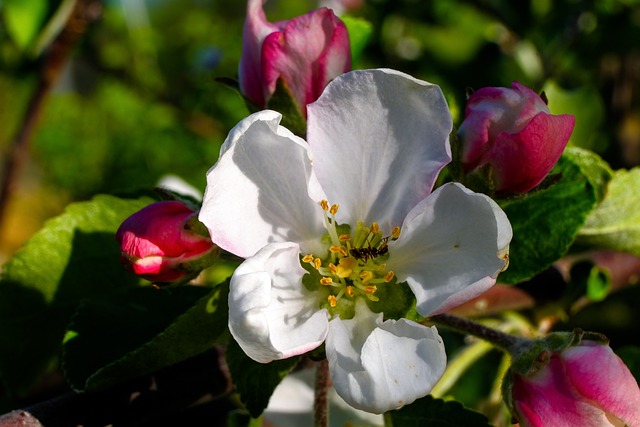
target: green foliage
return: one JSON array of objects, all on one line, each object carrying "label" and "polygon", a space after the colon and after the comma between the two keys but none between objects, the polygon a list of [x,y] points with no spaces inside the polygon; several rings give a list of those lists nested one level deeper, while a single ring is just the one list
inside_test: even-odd
[{"label": "green foliage", "polygon": [[200,354],[211,347],[216,339],[227,329],[227,305],[228,283],[212,289],[193,286],[184,286],[163,289],[151,288],[132,288],[95,300],[88,301],[80,306],[68,328],[64,342],[63,365],[67,381],[75,390],[96,390],[153,372]]},{"label": "green foliage", "polygon": [[576,120],[574,128],[569,143],[576,146],[592,150],[601,153],[606,149],[607,142],[600,130],[604,120],[605,112],[604,103],[601,96],[595,88],[591,86],[585,86],[569,90],[563,88],[554,81],[547,81],[544,86],[544,90],[549,100],[549,108],[553,114],[569,114],[574,116]]},{"label": "green foliage", "polygon": [[504,202],[501,205],[511,222],[513,229],[513,239],[510,246],[510,264],[508,269],[500,275],[499,280],[506,283],[517,283],[527,280],[548,267],[567,252],[586,217],[596,204],[596,195],[602,191],[599,187],[607,182],[604,174],[594,174],[593,170],[600,171],[598,159],[584,151],[576,151],[568,149],[552,173],[562,173],[562,179],[556,184],[547,189],[531,193],[524,197]]},{"label": "green foliage", "polygon": [[273,392],[282,379],[293,369],[300,359],[299,357],[294,357],[282,360],[277,360],[266,364],[262,364],[254,361],[247,356],[234,340],[229,345],[226,352],[226,358],[229,369],[237,390],[250,415],[254,418],[259,417],[267,406],[270,398]]},{"label": "green foliage", "polygon": [[348,30],[351,50],[352,62],[352,66],[355,70],[360,62],[363,53],[372,35],[373,29],[372,24],[365,19],[348,16],[342,16],[341,19],[345,24]]},{"label": "green foliage", "polygon": [[5,24],[7,31],[19,48],[26,51],[35,40],[47,15],[49,5],[47,0],[5,0],[2,5]]},{"label": "green foliage", "polygon": [[446,402],[440,399],[435,399],[429,395],[416,401],[412,404],[404,407],[398,410],[389,412],[386,419],[390,419],[391,423],[385,423],[389,427],[420,427],[424,426],[435,427],[456,427],[460,426],[471,427],[490,427],[489,421],[484,415],[466,408],[458,402],[452,401]]},{"label": "green foliage", "polygon": [[628,171],[622,170],[616,171],[609,185],[604,199],[588,217],[578,236],[577,242],[584,245],[600,247],[632,253],[640,256],[640,194],[638,190],[640,186],[640,167]]},{"label": "green foliage", "polygon": [[47,223],[4,267],[0,283],[0,339],[4,343],[0,348],[0,376],[10,391],[16,394],[24,394],[47,371],[53,367],[59,350],[66,326],[79,303],[86,298],[100,298],[112,292],[134,286],[138,280],[122,268],[119,261],[120,251],[114,237],[115,232],[122,221],[128,216],[151,202],[149,198],[127,200],[109,196],[97,196],[91,201],[72,204],[67,207],[65,213]]}]

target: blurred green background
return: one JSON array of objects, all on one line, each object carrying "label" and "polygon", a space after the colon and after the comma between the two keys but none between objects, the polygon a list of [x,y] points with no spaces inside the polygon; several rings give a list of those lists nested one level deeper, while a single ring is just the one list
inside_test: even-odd
[{"label": "blurred green background", "polygon": [[[69,201],[86,199],[94,194],[154,186],[166,174],[176,174],[201,191],[205,185],[205,171],[215,162],[221,142],[234,124],[248,113],[240,95],[214,78],[237,76],[245,3],[237,0],[111,0],[100,3],[100,17],[82,35],[47,101],[30,147],[30,159],[0,233],[0,251],[5,259],[49,217],[58,213]],[[640,109],[638,93],[640,80],[640,2],[635,0],[565,1],[453,0],[368,0],[347,2],[342,12],[371,21],[374,31],[356,68],[392,67],[441,85],[449,100],[456,124],[460,122],[467,88],[508,85],[515,79],[537,90],[546,90],[553,113],[571,113],[578,117],[572,143],[592,149],[603,155],[614,167],[627,167],[640,163]],[[46,33],[68,1],[44,0],[2,0],[0,34],[0,147],[3,157],[19,127],[42,68],[42,48]],[[315,1],[271,0],[265,6],[270,21],[291,18],[319,5]]]}]

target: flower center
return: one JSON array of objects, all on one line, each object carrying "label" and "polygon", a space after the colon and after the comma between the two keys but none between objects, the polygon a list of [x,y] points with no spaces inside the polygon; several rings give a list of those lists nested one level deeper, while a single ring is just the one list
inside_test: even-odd
[{"label": "flower center", "polygon": [[358,221],[355,232],[351,233],[351,227],[347,225],[339,225],[335,218],[339,206],[335,204],[331,206],[325,199],[320,204],[324,212],[324,224],[327,231],[329,244],[328,253],[323,259],[311,254],[307,254],[302,257],[302,262],[307,263],[320,274],[320,285],[328,291],[327,301],[329,309],[336,308],[341,301],[353,299],[362,296],[371,301],[378,301],[376,294],[378,286],[391,283],[394,279],[395,274],[392,270],[388,270],[385,262],[388,257],[388,241],[397,239],[400,234],[400,227],[394,227],[390,235],[384,237],[377,223],[373,222],[370,227]]}]

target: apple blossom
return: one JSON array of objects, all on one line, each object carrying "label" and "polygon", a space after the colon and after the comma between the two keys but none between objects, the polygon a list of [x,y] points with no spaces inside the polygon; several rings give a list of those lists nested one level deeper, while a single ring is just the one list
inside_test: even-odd
[{"label": "apple blossom", "polygon": [[627,367],[608,345],[590,340],[582,340],[578,345],[574,345],[560,351],[541,353],[538,363],[543,364],[526,375],[514,373],[512,379],[510,403],[521,427],[566,426],[596,427],[605,426],[633,426],[640,425],[640,390],[637,383]]},{"label": "apple blossom", "polygon": [[203,269],[211,264],[217,255],[218,249],[211,241],[206,230],[197,219],[197,212],[183,203],[176,201],[162,201],[151,204],[130,216],[120,226],[115,236],[121,247],[121,259],[126,268],[141,277],[156,283],[170,283],[186,281],[193,277]]},{"label": "apple blossom", "polygon": [[486,165],[490,165],[495,191],[504,193],[519,193],[528,192],[539,184],[551,170],[560,157],[571,135],[576,118],[569,115],[552,115],[544,101],[536,93],[519,83],[513,82],[511,88],[486,87],[474,92],[467,101],[464,120],[458,132],[462,148],[462,161],[465,174]]},{"label": "apple blossom", "polygon": [[267,21],[262,6],[264,0],[249,0],[247,4],[247,15],[243,35],[243,49],[239,67],[239,80],[241,93],[260,108],[267,108],[270,97],[274,94],[279,79],[281,79],[293,98],[302,117],[306,117],[306,105],[314,101],[319,97],[327,83],[337,76],[351,69],[351,54],[348,33],[345,24],[328,8],[321,8],[290,20],[273,23]]},{"label": "apple blossom", "polygon": [[504,212],[491,199],[452,182],[432,191],[438,172],[452,159],[448,138],[453,123],[440,88],[393,70],[364,70],[343,74],[330,83],[319,99],[308,107],[308,143],[280,125],[281,114],[267,110],[250,115],[232,130],[223,145],[219,161],[209,170],[200,220],[209,228],[213,241],[222,248],[246,259],[231,277],[229,300],[229,329],[249,357],[263,363],[309,352],[324,343],[333,384],[338,394],[353,407],[376,414],[406,405],[427,394],[443,373],[447,360],[438,330],[400,317],[393,308],[400,291],[415,294],[417,312],[424,317],[443,312],[484,292],[494,284],[497,276],[506,266],[512,230]]}]

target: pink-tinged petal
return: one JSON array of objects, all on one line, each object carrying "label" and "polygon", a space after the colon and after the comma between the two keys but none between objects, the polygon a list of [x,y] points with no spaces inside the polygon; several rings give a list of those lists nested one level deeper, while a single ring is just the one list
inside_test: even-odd
[{"label": "pink-tinged petal", "polygon": [[587,341],[583,341],[580,346],[571,347],[561,353],[560,358],[564,363],[568,380],[582,397],[608,413],[620,419],[629,426],[640,426],[640,390],[637,383],[628,368],[609,346]]},{"label": "pink-tinged petal", "polygon": [[[568,115],[552,115],[540,112],[518,133],[501,133],[496,136],[494,145],[487,155],[494,170],[496,190],[516,193],[529,191],[540,183],[551,170],[562,154],[572,132],[575,122],[575,117]],[[526,159],[526,161],[516,162],[512,159]]]},{"label": "pink-tinged petal", "polygon": [[494,201],[485,195],[474,193],[459,184],[449,183],[437,189],[410,212],[403,225],[399,239],[389,243],[389,254],[388,267],[394,271],[399,281],[407,281],[417,299],[417,311],[424,316],[438,314],[473,298],[485,291],[495,283],[497,275],[505,266],[512,230],[507,217]]},{"label": "pink-tinged petal", "polygon": [[[223,146],[220,160],[207,172],[207,186],[199,219],[209,228],[212,240],[220,247],[241,257],[249,257],[269,243],[292,241],[300,244],[305,251],[319,251],[319,239],[325,232],[322,223],[322,211],[316,202],[323,196],[311,169],[311,160],[306,142],[279,125],[281,114],[267,110],[253,114],[239,123],[230,133]],[[314,192],[314,200],[308,195]]]},{"label": "pink-tinged petal", "polygon": [[267,0],[248,0],[247,5],[247,15],[243,31],[243,44],[242,53],[239,65],[239,79],[240,89],[242,93],[260,107],[264,107],[266,103],[266,95],[261,68],[262,46],[264,39],[270,34],[279,30],[279,25],[269,23],[266,18],[262,5]]},{"label": "pink-tinged petal", "polygon": [[452,127],[451,116],[440,88],[394,70],[362,70],[344,74],[331,82],[318,100],[308,106],[308,141],[314,156],[314,169],[330,203],[340,203],[338,222],[354,224],[359,220],[369,224],[376,220],[387,235],[393,226],[400,225],[407,213],[430,192],[439,172],[451,159],[451,155],[448,137]]},{"label": "pink-tinged petal", "polygon": [[381,413],[398,408],[426,395],[440,378],[446,366],[446,355],[442,340],[434,327],[429,328],[406,319],[382,321],[382,314],[371,313],[365,304],[361,299],[356,307],[356,316],[348,321],[336,318],[330,322],[326,345],[326,350],[333,384],[338,394],[353,407],[373,413]]},{"label": "pink-tinged petal", "polygon": [[264,39],[262,54],[262,70],[269,95],[274,93],[278,79],[282,78],[293,95],[302,115],[306,115],[306,105],[316,100],[330,80],[351,69],[351,59],[349,39],[346,27],[342,21],[338,19],[330,9],[322,8],[288,21],[282,31],[273,33]]},{"label": "pink-tinged petal", "polygon": [[513,383],[513,403],[516,410],[519,414],[520,427],[571,427],[575,426],[586,427],[599,427],[611,425],[603,411],[582,400],[568,381],[561,362],[555,354],[548,365],[531,378],[525,378],[515,375]]},{"label": "pink-tinged petal", "polygon": [[267,363],[273,360],[282,359],[305,353],[319,346],[325,339],[328,329],[328,315],[326,310],[318,308],[317,294],[309,292],[302,283],[302,277],[307,273],[300,265],[299,255],[300,251],[299,245],[285,242],[267,245],[254,256],[249,258],[238,267],[231,278],[229,298],[229,327],[233,336],[247,355],[258,362]]}]

